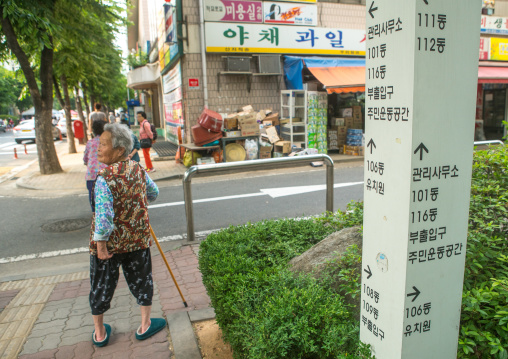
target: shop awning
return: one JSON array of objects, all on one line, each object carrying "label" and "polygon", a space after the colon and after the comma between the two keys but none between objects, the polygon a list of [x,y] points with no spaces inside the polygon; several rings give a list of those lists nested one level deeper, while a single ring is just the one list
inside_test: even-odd
[{"label": "shop awning", "polygon": [[307,69],[324,85],[328,93],[360,92],[365,92],[365,69],[364,65],[359,67],[311,67]]},{"label": "shop awning", "polygon": [[[316,68],[336,68],[359,67],[365,67],[365,59],[353,58],[336,58],[314,57],[307,57],[287,56],[284,56],[284,77],[287,89],[303,90],[303,84],[302,71],[305,66],[310,70]],[[365,80],[364,77],[360,83],[360,86],[365,86]]]},{"label": "shop awning", "polygon": [[480,66],[478,72],[478,83],[508,83],[508,67],[499,67],[495,66],[491,67],[484,66]]}]

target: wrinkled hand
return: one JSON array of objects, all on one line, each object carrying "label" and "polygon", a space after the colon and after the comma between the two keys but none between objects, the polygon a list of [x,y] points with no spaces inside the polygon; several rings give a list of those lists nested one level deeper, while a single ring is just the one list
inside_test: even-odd
[{"label": "wrinkled hand", "polygon": [[102,241],[97,243],[97,255],[99,259],[103,260],[107,260],[111,258],[112,258],[113,254],[110,254],[107,249],[106,242]]}]

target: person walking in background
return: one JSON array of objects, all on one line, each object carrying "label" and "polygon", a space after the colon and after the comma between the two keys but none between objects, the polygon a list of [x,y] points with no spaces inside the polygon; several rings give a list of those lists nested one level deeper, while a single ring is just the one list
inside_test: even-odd
[{"label": "person walking in background", "polygon": [[108,345],[111,333],[111,326],[103,322],[104,313],[110,308],[112,299],[118,283],[120,265],[130,291],[136,299],[141,311],[141,324],[135,333],[136,340],[144,340],[152,336],[166,327],[166,320],[162,318],[150,318],[153,293],[153,283],[150,247],[152,243],[148,211],[148,204],[157,198],[160,190],[138,163],[126,158],[132,146],[131,132],[125,125],[115,124],[105,124],[98,151],[98,160],[108,166],[98,174],[95,191],[96,209],[92,223],[90,242],[90,291],[89,300],[95,329],[92,335],[93,344],[99,348]]},{"label": "person walking in background", "polygon": [[152,146],[152,141],[154,137],[150,124],[146,118],[146,113],[140,110],[137,114],[137,119],[140,124],[140,144],[145,160],[146,168],[148,173],[155,172],[152,163],[150,156],[150,149]]},{"label": "person walking in background", "polygon": [[97,120],[102,120],[106,122],[107,123],[108,122],[108,118],[107,118],[105,113],[100,111],[102,107],[100,103],[96,103],[94,107],[96,111],[91,112],[89,116],[88,126],[88,130],[91,132],[93,122]]},{"label": "person walking in background", "polygon": [[95,184],[97,176],[100,170],[104,169],[107,166],[104,164],[99,162],[97,155],[99,145],[100,137],[103,132],[106,122],[102,120],[98,120],[93,122],[92,127],[92,131],[94,135],[94,138],[88,141],[85,148],[83,161],[86,166],[87,164],[86,182],[87,188],[89,192],[89,201],[93,212],[95,212],[94,191]]},{"label": "person walking in background", "polygon": [[139,153],[138,152],[140,149],[140,143],[137,137],[133,134],[132,133],[133,146],[128,158],[139,163],[140,161]]},{"label": "person walking in background", "polygon": [[114,113],[110,111],[109,114],[109,123],[115,123],[116,121],[116,119]]}]

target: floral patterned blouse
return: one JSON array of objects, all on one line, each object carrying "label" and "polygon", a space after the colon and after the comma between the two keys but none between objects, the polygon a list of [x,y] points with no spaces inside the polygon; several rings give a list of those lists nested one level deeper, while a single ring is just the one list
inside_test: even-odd
[{"label": "floral patterned blouse", "polygon": [[84,154],[84,159],[83,157],[84,162],[87,166],[86,180],[91,181],[96,180],[98,173],[103,169],[107,167],[105,164],[99,162],[97,158],[98,147],[99,145],[100,136],[97,136],[87,142]]},{"label": "floral patterned blouse", "polygon": [[[113,196],[106,181],[102,176],[98,176],[95,188],[95,230],[93,236],[93,241],[107,241],[109,238],[115,227],[114,222],[114,217],[115,215],[113,207]],[[147,196],[148,202],[152,202],[157,198],[159,191],[157,186],[144,170],[143,171],[145,176],[147,187]]]}]

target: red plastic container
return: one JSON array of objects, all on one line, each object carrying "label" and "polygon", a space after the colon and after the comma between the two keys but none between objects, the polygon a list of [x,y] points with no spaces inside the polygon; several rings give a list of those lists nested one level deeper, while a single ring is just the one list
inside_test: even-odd
[{"label": "red plastic container", "polygon": [[194,138],[194,142],[196,146],[202,146],[209,143],[222,138],[222,132],[213,132],[208,130],[204,128],[199,125],[196,125],[191,127],[193,138]]},{"label": "red plastic container", "polygon": [[219,114],[215,112],[208,109],[204,109],[198,120],[198,124],[202,126],[204,128],[209,130],[213,132],[221,132],[223,121],[222,116]]}]

